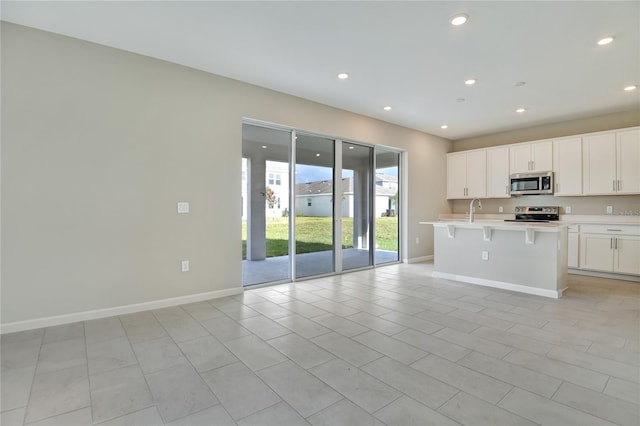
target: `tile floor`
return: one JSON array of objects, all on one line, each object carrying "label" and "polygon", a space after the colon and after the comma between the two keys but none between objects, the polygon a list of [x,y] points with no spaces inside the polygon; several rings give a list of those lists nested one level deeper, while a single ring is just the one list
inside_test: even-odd
[{"label": "tile floor", "polygon": [[5,426],[28,424],[49,425],[335,425],[635,425],[640,423],[640,283],[571,276],[571,287],[563,299],[555,300],[430,278],[432,264],[402,264],[337,276],[250,290],[241,295],[187,305],[12,334],[2,336],[1,423]]}]

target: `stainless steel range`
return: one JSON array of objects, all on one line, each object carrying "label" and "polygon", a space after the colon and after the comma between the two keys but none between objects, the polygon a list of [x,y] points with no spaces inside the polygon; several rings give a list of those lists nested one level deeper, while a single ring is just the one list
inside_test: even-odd
[{"label": "stainless steel range", "polygon": [[559,206],[541,206],[537,207],[521,206],[517,206],[515,209],[515,219],[507,219],[504,221],[519,222],[539,222],[546,223],[559,220]]}]

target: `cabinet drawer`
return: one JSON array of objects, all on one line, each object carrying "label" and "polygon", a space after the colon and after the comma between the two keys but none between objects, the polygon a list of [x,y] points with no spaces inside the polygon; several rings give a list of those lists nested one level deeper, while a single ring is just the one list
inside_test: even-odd
[{"label": "cabinet drawer", "polygon": [[568,228],[568,232],[571,233],[578,233],[580,230],[580,226],[579,224],[575,224],[573,225],[569,225]]},{"label": "cabinet drawer", "polygon": [[584,224],[580,226],[580,232],[583,233],[606,234],[613,235],[627,235],[640,236],[640,225],[624,225],[610,224],[606,225],[594,224]]}]

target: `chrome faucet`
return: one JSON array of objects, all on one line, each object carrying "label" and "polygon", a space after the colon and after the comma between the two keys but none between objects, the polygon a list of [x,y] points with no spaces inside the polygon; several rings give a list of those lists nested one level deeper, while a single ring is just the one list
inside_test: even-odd
[{"label": "chrome faucet", "polygon": [[478,201],[478,208],[481,209],[482,209],[482,204],[480,199],[475,198],[473,199],[472,199],[470,203],[469,216],[469,223],[473,223],[474,219],[474,201]]}]

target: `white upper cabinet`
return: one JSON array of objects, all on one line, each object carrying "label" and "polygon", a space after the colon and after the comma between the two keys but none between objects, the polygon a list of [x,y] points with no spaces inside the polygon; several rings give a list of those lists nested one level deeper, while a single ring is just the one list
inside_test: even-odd
[{"label": "white upper cabinet", "polygon": [[500,147],[487,149],[486,154],[486,162],[487,166],[486,173],[486,194],[487,198],[506,198],[510,197],[509,179],[510,169],[509,147]]},{"label": "white upper cabinet", "polygon": [[551,171],[553,167],[553,141],[546,141],[534,142],[512,145],[510,148],[510,173],[516,173],[543,172]]},{"label": "white upper cabinet", "polygon": [[485,150],[473,151],[447,154],[447,198],[452,199],[477,198],[482,198],[486,196],[486,154]]},{"label": "white upper cabinet", "polygon": [[558,196],[569,196],[582,195],[582,137],[574,137],[570,138],[553,140],[553,166],[555,186],[554,190],[554,194]]},{"label": "white upper cabinet", "polygon": [[617,193],[622,194],[631,194],[640,193],[640,128],[631,129],[631,130],[616,132],[617,166],[618,183],[617,188]]},{"label": "white upper cabinet", "polygon": [[506,145],[447,154],[447,199],[489,198],[510,198],[509,183],[509,174],[521,173],[554,172],[554,194],[558,196],[609,195],[640,194],[640,127],[571,136],[556,139]]},{"label": "white upper cabinet", "polygon": [[615,132],[609,132],[592,135],[583,136],[583,194],[588,195],[631,194],[640,193],[640,133],[640,129],[636,128],[628,130]]},{"label": "white upper cabinet", "polygon": [[466,157],[467,159],[466,153],[454,153],[450,154],[447,154],[447,199],[457,199],[466,198],[467,189],[466,182]]}]

